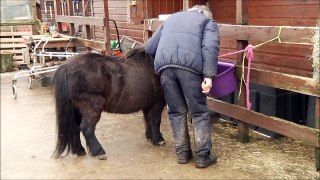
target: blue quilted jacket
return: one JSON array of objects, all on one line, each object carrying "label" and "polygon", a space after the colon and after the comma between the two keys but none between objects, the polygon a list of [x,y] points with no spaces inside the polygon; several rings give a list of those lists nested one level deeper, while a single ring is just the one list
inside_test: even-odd
[{"label": "blue quilted jacket", "polygon": [[216,75],[217,71],[217,64],[220,45],[220,36],[218,27],[215,21],[196,11],[183,11],[185,12],[180,12],[170,15],[168,19],[160,26],[152,37],[148,41],[146,45],[146,50],[150,55],[155,57],[154,67],[156,72],[160,74],[161,70],[170,67],[185,69],[198,74],[201,74],[206,77],[212,77]]}]

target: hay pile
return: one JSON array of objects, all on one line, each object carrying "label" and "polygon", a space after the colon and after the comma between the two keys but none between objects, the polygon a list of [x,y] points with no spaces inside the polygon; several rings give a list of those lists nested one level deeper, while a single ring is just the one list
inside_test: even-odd
[{"label": "hay pile", "polygon": [[226,122],[218,121],[214,125],[212,138],[214,145],[214,149],[218,155],[220,163],[237,171],[248,173],[253,173],[257,175],[257,179],[317,179],[320,177],[315,168],[315,157],[314,148],[303,142],[284,137],[277,139],[271,139],[260,135],[251,130],[250,133],[250,142],[246,144],[240,143],[237,139],[237,127]]}]

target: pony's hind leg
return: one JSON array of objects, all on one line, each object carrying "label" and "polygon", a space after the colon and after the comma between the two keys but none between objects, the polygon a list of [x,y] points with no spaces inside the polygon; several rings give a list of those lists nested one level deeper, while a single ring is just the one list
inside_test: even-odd
[{"label": "pony's hind leg", "polygon": [[74,137],[75,148],[73,150],[72,148],[72,153],[75,154],[79,155],[77,156],[82,156],[86,154],[86,152],[84,148],[81,143],[80,134],[81,132],[80,127],[82,119],[82,116],[80,112],[78,111],[80,110],[76,110],[75,113],[76,123],[77,125]]},{"label": "pony's hind leg", "polygon": [[92,123],[92,121],[89,121],[83,118],[82,120],[81,127],[82,132],[86,140],[88,148],[91,153],[92,156],[96,156],[97,157],[101,160],[103,160],[107,159],[107,157],[105,151],[97,139],[95,135],[95,129],[96,123]]},{"label": "pony's hind leg", "polygon": [[76,100],[77,107],[78,107],[82,114],[82,119],[81,123],[80,128],[85,138],[88,149],[92,156],[95,156],[102,160],[108,159],[107,158],[105,151],[102,147],[97,138],[95,134],[95,129],[96,125],[100,119],[103,108],[105,103],[105,99],[101,97],[96,95],[86,94],[82,94],[81,98],[81,102],[80,100]]}]

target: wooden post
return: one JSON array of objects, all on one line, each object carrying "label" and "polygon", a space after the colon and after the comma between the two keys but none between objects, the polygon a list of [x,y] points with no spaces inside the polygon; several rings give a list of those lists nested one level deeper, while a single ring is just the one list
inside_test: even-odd
[{"label": "wooden post", "polygon": [[74,14],[74,7],[73,0],[67,0],[67,8],[66,6],[68,13],[69,16],[73,16]]},{"label": "wooden post", "polygon": [[144,22],[144,37],[143,38],[145,39],[143,39],[145,43],[147,42],[149,38],[151,38],[153,34],[153,30],[152,29],[148,29],[148,19],[145,19]]},{"label": "wooden post", "polygon": [[184,1],[186,0],[184,0],[183,3],[183,9],[184,11],[190,8],[189,1],[189,0]]},{"label": "wooden post", "polygon": [[32,18],[34,19],[38,18],[37,15],[36,1],[37,0],[31,0],[31,4],[32,10],[31,9],[32,14]]},{"label": "wooden post", "polygon": [[[91,39],[90,26],[91,25],[83,25],[83,38],[91,40],[89,39]],[[83,16],[86,17],[84,16],[89,16],[89,12],[88,8],[89,4],[88,5],[88,0],[84,0],[82,1],[83,9]]]},{"label": "wooden post", "polygon": [[149,38],[151,38],[153,33],[151,32],[153,31],[146,28],[148,23],[148,19],[151,18],[152,18],[152,2],[151,0],[147,0],[145,3],[145,12],[147,16],[144,20],[144,25],[143,23],[144,28],[143,37],[143,41],[146,43],[147,42]]},{"label": "wooden post", "polygon": [[[90,30],[90,25],[83,24],[82,31],[83,31],[82,36],[85,39],[91,40],[89,39],[91,39]],[[89,15],[89,11],[88,9],[89,3],[88,5],[88,0],[82,0],[83,13],[83,17],[85,17]],[[89,47],[86,47],[87,51],[89,51],[93,49]]]},{"label": "wooden post", "polygon": [[[320,97],[316,97],[315,112],[315,117],[316,127],[314,128],[319,129],[320,129]],[[315,152],[316,168],[319,173],[320,171],[320,146],[319,148],[320,144],[320,137],[318,137],[318,147],[315,148]]]},{"label": "wooden post", "polygon": [[[67,3],[67,7],[64,8],[67,8],[68,16],[73,16],[73,2],[72,0],[68,0]],[[75,23],[70,23],[69,25],[70,31],[70,35],[72,36],[74,35],[76,31],[75,30]],[[80,24],[77,25],[80,26]]]},{"label": "wooden post", "polygon": [[[242,25],[247,25],[248,23],[248,0],[237,0],[236,5],[236,16],[237,24]],[[249,142],[249,124],[238,120],[238,138],[240,142],[245,143]],[[242,85],[241,94],[238,103],[239,106],[246,106],[246,100],[245,87],[246,86]],[[248,41],[245,41],[237,40],[237,50],[242,50],[248,45]],[[242,65],[242,54],[238,54],[237,57],[237,65]],[[238,87],[238,92],[240,92],[240,85]],[[241,84],[239,82],[238,80],[238,84]]]},{"label": "wooden post", "polygon": [[104,40],[105,46],[106,48],[104,53],[107,55],[111,55],[110,38],[110,32],[109,19],[108,4],[108,0],[104,0],[106,1],[103,1],[103,6],[104,22],[104,33],[105,35]]},{"label": "wooden post", "polygon": [[[61,10],[60,1],[61,0],[54,0],[55,15],[55,16],[60,15]],[[62,26],[61,22],[56,22],[57,31],[61,33],[62,33]]]},{"label": "wooden post", "polygon": [[152,15],[153,11],[152,13],[152,0],[147,0],[145,3],[145,12],[147,16],[146,19],[153,18]]}]

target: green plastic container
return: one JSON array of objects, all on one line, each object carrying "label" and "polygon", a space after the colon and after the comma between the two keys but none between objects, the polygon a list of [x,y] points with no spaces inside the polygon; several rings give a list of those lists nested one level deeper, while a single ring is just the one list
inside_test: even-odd
[{"label": "green plastic container", "polygon": [[118,45],[118,41],[115,40],[111,40],[110,44],[111,48],[112,49],[116,49]]}]

